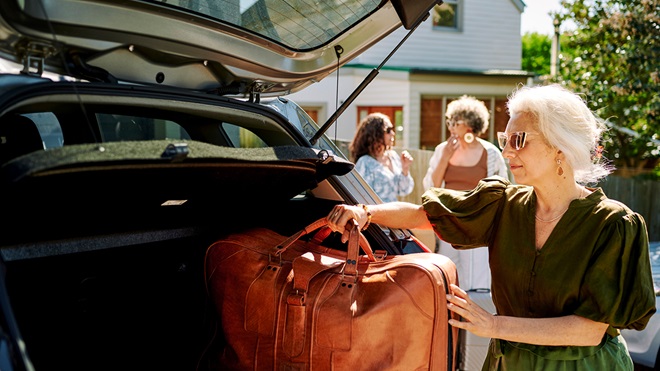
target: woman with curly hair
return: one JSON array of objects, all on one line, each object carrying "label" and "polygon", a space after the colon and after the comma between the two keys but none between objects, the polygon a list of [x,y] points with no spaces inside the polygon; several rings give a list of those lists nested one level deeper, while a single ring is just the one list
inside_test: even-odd
[{"label": "woman with curly hair", "polygon": [[[449,103],[446,110],[447,126],[451,134],[447,140],[437,146],[429,162],[429,166],[423,181],[424,188],[439,187],[456,190],[470,190],[477,186],[480,180],[489,176],[497,175],[508,179],[508,173],[505,161],[500,150],[493,144],[478,137],[488,129],[490,116],[489,111],[483,102],[471,96],[465,95]],[[447,242],[436,238],[436,252],[449,257],[456,264],[462,286],[465,290],[482,289],[490,289],[491,275],[488,266],[488,251],[485,247],[466,250],[456,250]]]},{"label": "woman with curly hair", "polygon": [[405,196],[410,194],[414,187],[414,180],[409,171],[413,158],[405,149],[400,155],[392,149],[395,139],[395,129],[388,116],[381,113],[371,113],[360,122],[355,136],[349,147],[351,154],[351,159],[356,165],[356,169],[384,202],[397,201],[397,196]]},{"label": "woman with curly hair", "polygon": [[451,134],[447,140],[436,147],[433,155],[429,162],[427,173],[423,180],[424,188],[439,187],[458,190],[466,190],[474,188],[479,180],[488,176],[497,175],[508,178],[507,168],[500,150],[493,144],[478,137],[488,129],[490,114],[484,103],[471,96],[464,95],[448,104],[446,114],[448,128]]}]

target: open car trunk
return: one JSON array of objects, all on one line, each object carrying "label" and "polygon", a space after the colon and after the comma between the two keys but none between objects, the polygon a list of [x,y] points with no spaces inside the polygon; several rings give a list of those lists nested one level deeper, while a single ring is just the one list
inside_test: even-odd
[{"label": "open car trunk", "polygon": [[[206,369],[206,350],[213,346],[211,339],[223,341],[215,332],[218,319],[212,309],[205,290],[203,262],[207,246],[222,236],[255,226],[267,227],[285,235],[292,234],[326,213],[334,202],[306,196],[306,192],[333,175],[342,175],[352,170],[353,164],[322,151],[299,147],[238,148],[221,147],[189,140],[176,142],[156,141],[72,145],[33,153],[14,159],[1,168],[5,215],[13,216],[5,223],[3,244],[0,249],[4,263],[6,292],[2,296],[5,314],[9,305],[16,318],[7,317],[4,326],[25,342],[30,359],[36,370],[91,370],[160,369],[179,370]],[[341,248],[336,238],[330,237],[325,243]]]}]

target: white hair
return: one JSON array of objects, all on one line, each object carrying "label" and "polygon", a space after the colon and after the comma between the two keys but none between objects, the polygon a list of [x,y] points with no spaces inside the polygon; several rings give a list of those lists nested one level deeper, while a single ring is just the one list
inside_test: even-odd
[{"label": "white hair", "polygon": [[578,95],[557,84],[530,87],[526,86],[520,87],[512,93],[507,103],[508,111],[511,116],[527,113],[532,115],[536,121],[539,133],[544,137],[548,144],[562,151],[568,164],[573,168],[575,181],[582,184],[595,183],[610,174],[614,168],[606,161],[600,158],[598,148],[601,135],[606,129],[604,121],[593,113],[582,98]]}]

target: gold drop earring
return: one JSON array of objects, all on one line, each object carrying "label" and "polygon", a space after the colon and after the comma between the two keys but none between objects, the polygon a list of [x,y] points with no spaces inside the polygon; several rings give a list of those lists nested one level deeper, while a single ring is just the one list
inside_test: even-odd
[{"label": "gold drop earring", "polygon": [[475,138],[474,134],[470,132],[466,132],[468,133],[465,133],[463,138],[466,143],[468,143],[468,144],[473,142]]},{"label": "gold drop earring", "polygon": [[558,166],[557,171],[557,175],[562,176],[564,172],[563,168],[561,166],[561,160],[559,159],[556,160]]}]

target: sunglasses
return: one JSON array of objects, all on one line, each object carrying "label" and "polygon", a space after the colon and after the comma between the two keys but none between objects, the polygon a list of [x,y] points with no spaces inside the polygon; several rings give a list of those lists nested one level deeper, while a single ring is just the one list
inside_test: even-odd
[{"label": "sunglasses", "polygon": [[452,128],[459,125],[465,125],[465,121],[461,120],[448,120],[446,123],[446,124],[448,128]]},{"label": "sunglasses", "polygon": [[508,144],[517,151],[525,147],[526,141],[528,135],[534,135],[533,133],[529,133],[520,131],[518,132],[514,132],[507,136],[507,134],[503,132],[498,132],[497,135],[498,143],[499,147],[503,150]]},{"label": "sunglasses", "polygon": [[386,133],[391,134],[395,132],[395,131],[394,127],[388,127],[383,131]]}]

